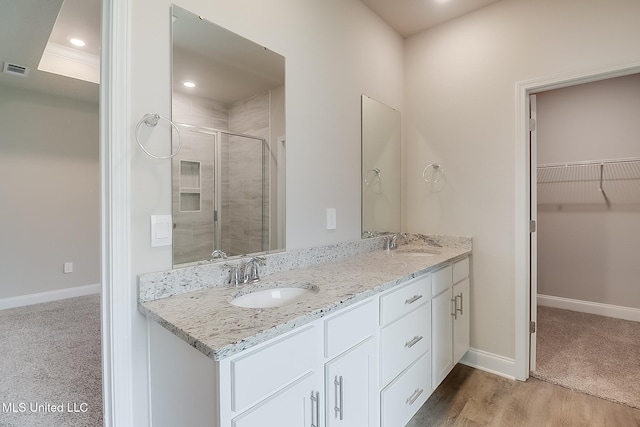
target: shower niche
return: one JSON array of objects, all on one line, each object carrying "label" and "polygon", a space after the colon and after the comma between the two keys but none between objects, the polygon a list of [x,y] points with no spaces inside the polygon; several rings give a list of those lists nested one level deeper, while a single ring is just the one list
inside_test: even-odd
[{"label": "shower niche", "polygon": [[179,212],[199,212],[201,209],[201,183],[200,166],[201,162],[197,161],[179,160]]},{"label": "shower niche", "polygon": [[212,252],[217,249],[224,251],[229,257],[284,249],[284,189],[278,182],[284,182],[285,136],[284,75],[284,57],[199,17],[191,12],[174,5],[172,31],[172,60],[173,64],[172,119],[179,131],[173,133],[173,144],[183,143],[180,152],[172,159],[173,233],[173,265],[178,266],[211,259]]}]

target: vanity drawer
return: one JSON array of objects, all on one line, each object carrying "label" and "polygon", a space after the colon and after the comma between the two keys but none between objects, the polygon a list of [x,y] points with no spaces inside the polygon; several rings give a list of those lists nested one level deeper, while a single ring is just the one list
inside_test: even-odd
[{"label": "vanity drawer", "polygon": [[404,317],[381,330],[380,343],[380,359],[381,375],[380,379],[382,387],[387,384],[422,355],[430,349],[431,337],[431,302],[421,306]]},{"label": "vanity drawer", "polygon": [[406,284],[380,297],[380,323],[382,326],[387,325],[395,320],[400,318],[414,309],[430,300],[431,292],[431,278],[430,274],[426,274],[413,279]]},{"label": "vanity drawer", "polygon": [[453,269],[452,265],[448,265],[448,266],[436,271],[432,273],[432,296],[436,296],[445,290],[453,285],[453,278],[452,269]]},{"label": "vanity drawer", "polygon": [[463,280],[469,276],[469,257],[464,259],[453,264],[453,284],[457,283]]},{"label": "vanity drawer", "polygon": [[353,308],[343,310],[337,315],[327,318],[324,322],[324,327],[325,335],[324,339],[325,347],[325,357],[330,359],[344,352],[369,337],[375,335],[377,328],[377,302],[375,298],[371,298],[366,302]]},{"label": "vanity drawer", "polygon": [[275,340],[267,345],[256,350],[249,350],[247,354],[230,361],[231,410],[236,412],[272,394],[304,374],[316,368],[319,361],[318,335],[317,326],[309,326],[283,338]]},{"label": "vanity drawer", "polygon": [[381,427],[395,427],[405,425],[413,416],[429,397],[431,393],[431,374],[430,370],[431,360],[431,352],[427,352],[413,365],[394,382],[382,391],[381,396]]}]

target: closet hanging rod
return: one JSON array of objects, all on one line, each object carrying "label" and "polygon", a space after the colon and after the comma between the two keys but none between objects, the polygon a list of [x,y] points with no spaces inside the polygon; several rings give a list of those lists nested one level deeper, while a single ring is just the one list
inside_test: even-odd
[{"label": "closet hanging rod", "polygon": [[633,163],[640,162],[640,157],[638,158],[632,158],[610,159],[602,160],[580,161],[571,162],[553,163],[543,164],[537,165],[537,169],[554,168],[570,167],[583,166],[588,166],[601,165],[612,164]]}]

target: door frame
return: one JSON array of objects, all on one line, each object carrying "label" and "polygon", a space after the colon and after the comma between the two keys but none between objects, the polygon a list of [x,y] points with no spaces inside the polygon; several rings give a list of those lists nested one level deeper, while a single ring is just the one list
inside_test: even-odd
[{"label": "door frame", "polygon": [[531,239],[536,239],[536,233],[530,233],[529,227],[531,208],[531,192],[535,190],[535,169],[531,168],[529,120],[530,111],[529,96],[538,92],[623,76],[640,72],[640,57],[623,63],[597,68],[591,68],[576,72],[549,76],[530,80],[516,82],[516,90],[515,139],[516,143],[515,174],[515,254],[514,278],[515,290],[515,378],[524,381],[530,376],[530,359],[532,349],[529,330],[531,318],[531,304],[536,304],[535,297],[531,295],[532,286],[531,279],[531,264],[532,260]]},{"label": "door frame", "polygon": [[133,389],[133,336],[132,323],[136,301],[131,288],[133,282],[130,251],[131,229],[131,180],[130,173],[131,167],[129,147],[131,138],[130,113],[130,32],[131,0],[102,0],[101,59],[100,112],[101,246],[101,298],[103,397],[103,421],[105,426],[134,426]]}]

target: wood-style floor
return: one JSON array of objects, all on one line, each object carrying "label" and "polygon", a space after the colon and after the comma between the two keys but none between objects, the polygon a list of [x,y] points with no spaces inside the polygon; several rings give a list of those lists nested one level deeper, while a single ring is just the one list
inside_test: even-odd
[{"label": "wood-style floor", "polygon": [[406,427],[449,426],[542,426],[556,427],[560,426],[599,427],[640,427],[640,410],[567,389],[556,385],[531,378],[525,382],[511,380],[458,364],[427,401]]}]

